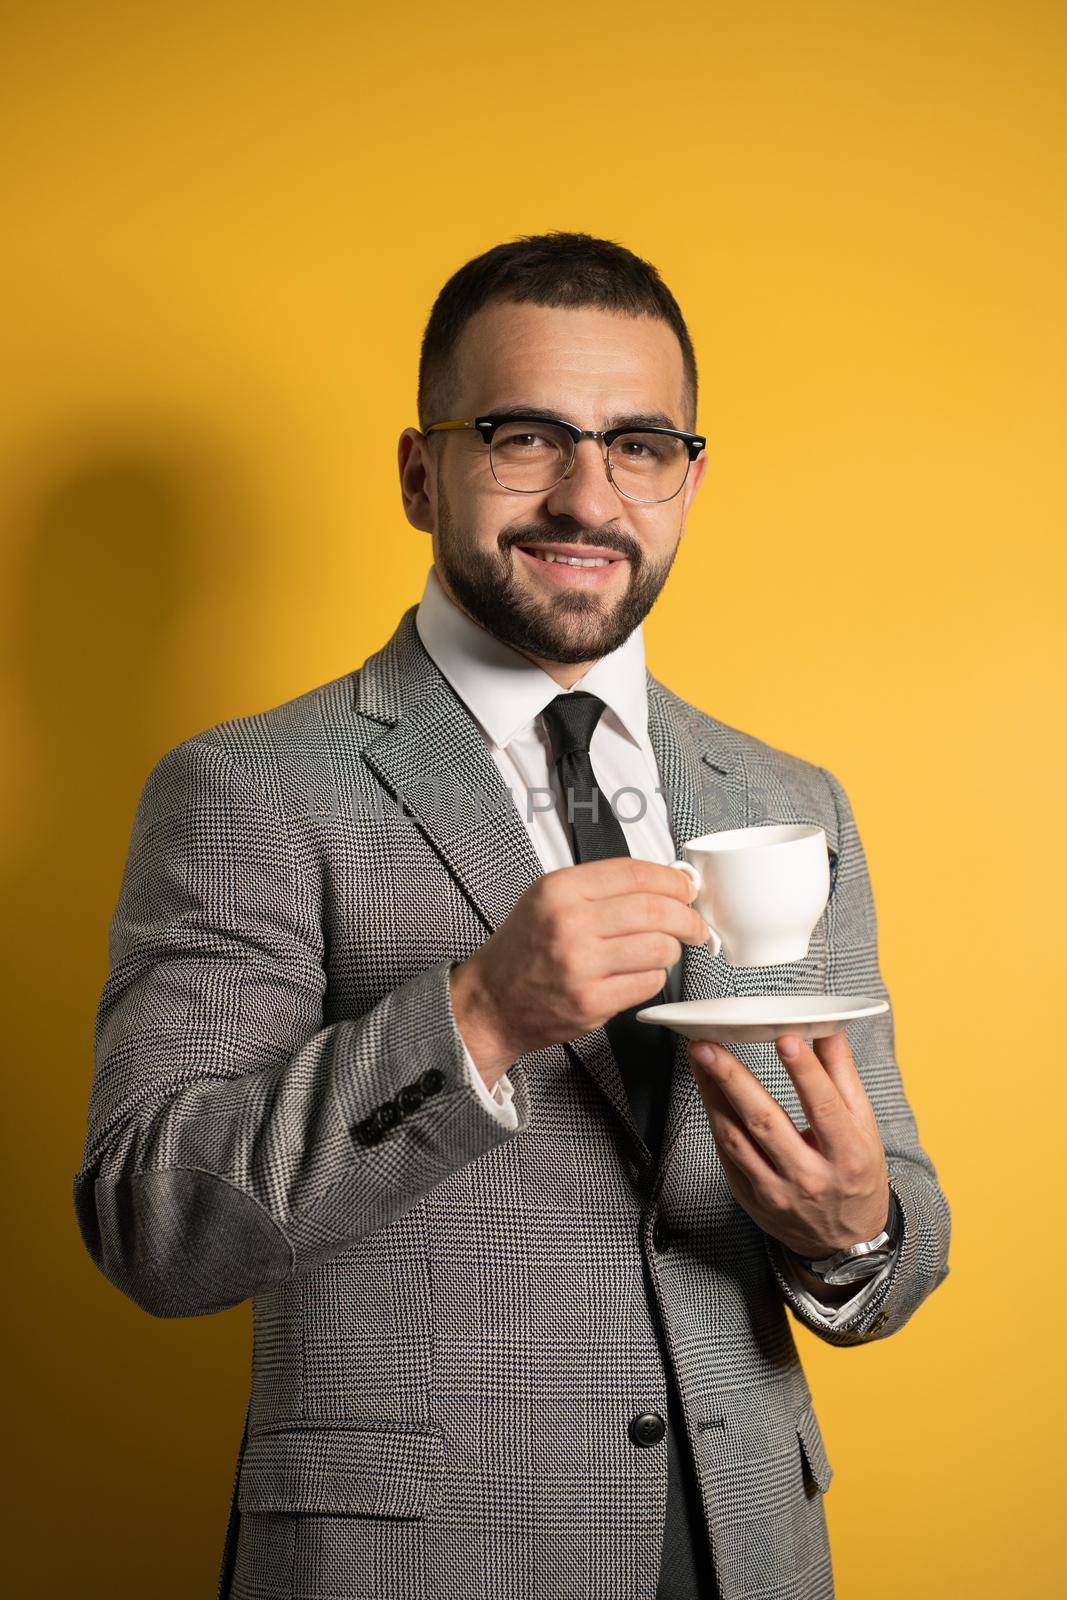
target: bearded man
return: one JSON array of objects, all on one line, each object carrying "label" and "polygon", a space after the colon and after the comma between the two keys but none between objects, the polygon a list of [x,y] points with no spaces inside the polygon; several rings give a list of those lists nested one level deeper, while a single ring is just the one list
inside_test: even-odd
[{"label": "bearded man", "polygon": [[[885,998],[865,853],[846,791],[834,773],[721,722],[674,694],[646,668],[641,625],[667,583],[708,458],[696,426],[697,362],[679,306],[654,268],[615,242],[560,232],[500,244],[459,268],[437,297],[422,341],[417,426],[402,431],[397,456],[405,517],[433,543],[425,587],[383,646],[354,671],[272,709],[216,724],[164,754],[144,783],[112,932],[110,973],[99,1003],[88,1134],[73,1199],[86,1248],[112,1283],[152,1316],[202,1316],[251,1300],[255,1335],[249,1404],[221,1565],[219,1596],[330,1596],[334,1600],[820,1600],[834,1592],[822,1497],[832,1476],[787,1313],[835,1346],[894,1334],[947,1274],[949,1212],[900,1082],[891,1008],[809,1043],[798,1033],[716,1049],[635,1017],[650,1001],[767,994]],[[673,864],[690,838],[773,822],[824,829],[833,885],[803,960],[745,969],[711,953],[690,878]]]}]

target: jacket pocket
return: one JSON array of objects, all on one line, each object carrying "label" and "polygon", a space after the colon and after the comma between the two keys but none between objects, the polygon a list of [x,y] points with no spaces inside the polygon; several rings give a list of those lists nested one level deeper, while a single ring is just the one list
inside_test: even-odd
[{"label": "jacket pocket", "polygon": [[833,1470],[828,1460],[819,1424],[810,1401],[796,1416],[796,1429],[808,1474],[820,1491],[826,1492],[833,1477]]},{"label": "jacket pocket", "polygon": [[237,1500],[242,1512],[253,1514],[265,1512],[316,1513],[398,1519],[419,1519],[440,1491],[443,1462],[443,1430],[432,1427],[403,1427],[387,1423],[344,1424],[313,1423],[275,1424],[250,1432],[242,1459]]}]

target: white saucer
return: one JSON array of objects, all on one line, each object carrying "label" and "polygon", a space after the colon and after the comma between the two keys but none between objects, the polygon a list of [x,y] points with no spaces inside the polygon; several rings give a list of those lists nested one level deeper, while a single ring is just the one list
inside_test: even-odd
[{"label": "white saucer", "polygon": [[887,1001],[860,995],[761,995],[740,997],[734,996],[660,1004],[638,1010],[637,1020],[666,1026],[689,1039],[708,1039],[723,1043],[772,1041],[788,1031],[808,1040],[829,1036],[846,1022],[877,1015],[890,1009]]}]

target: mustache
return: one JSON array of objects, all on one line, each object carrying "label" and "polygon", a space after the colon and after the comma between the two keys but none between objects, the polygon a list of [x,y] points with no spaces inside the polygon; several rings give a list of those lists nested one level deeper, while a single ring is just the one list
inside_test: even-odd
[{"label": "mustache", "polygon": [[613,531],[606,530],[574,531],[562,531],[548,527],[531,526],[518,530],[508,530],[499,536],[499,542],[502,552],[509,552],[513,546],[536,542],[581,546],[586,545],[609,549],[629,559],[634,568],[641,562],[642,552],[636,541],[624,537]]}]

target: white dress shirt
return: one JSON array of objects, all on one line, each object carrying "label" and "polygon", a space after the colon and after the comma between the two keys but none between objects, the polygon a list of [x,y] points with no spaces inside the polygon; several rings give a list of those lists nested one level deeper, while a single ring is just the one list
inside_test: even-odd
[{"label": "white dress shirt", "polygon": [[[545,872],[575,865],[565,806],[548,734],[540,713],[563,690],[546,671],[472,621],[444,592],[431,565],[414,621],[424,647],[478,722],[491,755],[526,827]],[[617,810],[631,856],[670,865],[676,858],[657,762],[648,737],[646,671],[642,629],[639,625],[618,649],[596,661],[572,687],[599,696],[606,706],[591,736],[589,754],[599,788]],[[464,1052],[471,1081],[487,1111],[512,1129],[519,1126],[511,1082],[505,1073],[490,1091],[465,1045]],[[841,1307],[822,1305],[797,1282],[797,1289],[815,1313],[831,1324],[856,1311],[890,1269],[889,1265]],[[665,992],[670,1001],[680,997],[681,960],[668,970]]]}]

